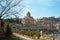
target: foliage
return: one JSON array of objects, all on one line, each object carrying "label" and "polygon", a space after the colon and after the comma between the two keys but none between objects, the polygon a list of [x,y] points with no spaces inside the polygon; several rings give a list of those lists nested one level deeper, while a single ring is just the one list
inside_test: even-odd
[{"label": "foliage", "polygon": [[19,33],[23,35],[25,34],[25,30],[20,30]]},{"label": "foliage", "polygon": [[15,38],[15,40],[23,40],[20,38]]},{"label": "foliage", "polygon": [[46,31],[49,32],[44,34],[44,31],[43,33],[43,39],[40,39],[41,34],[40,33],[39,31],[35,30],[20,30],[19,33],[23,35],[25,35],[31,37],[35,40],[51,40],[51,36],[50,38],[49,34],[47,34],[50,32]]},{"label": "foliage", "polygon": [[33,36],[34,35],[34,31],[28,30],[27,33],[28,36]]},{"label": "foliage", "polygon": [[10,40],[22,40],[22,39],[13,35],[11,35],[13,36],[6,39]]},{"label": "foliage", "polygon": [[12,32],[10,27],[9,24],[8,24],[6,28],[6,35],[7,37],[11,37],[12,36]]},{"label": "foliage", "polygon": [[12,19],[5,19],[5,22],[14,23],[15,23],[15,20],[11,18]]},{"label": "foliage", "polygon": [[51,40],[51,37],[47,35],[46,34],[45,40]]},{"label": "foliage", "polygon": [[26,35],[33,38],[36,37],[38,37],[39,39],[40,35],[39,31],[33,30],[21,30],[17,33],[23,34],[21,35]]}]

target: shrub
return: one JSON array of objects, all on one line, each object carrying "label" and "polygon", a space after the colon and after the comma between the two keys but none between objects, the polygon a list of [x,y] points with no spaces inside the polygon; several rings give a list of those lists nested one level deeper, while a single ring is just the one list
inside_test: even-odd
[{"label": "shrub", "polygon": [[6,35],[7,37],[11,37],[12,36],[12,32],[10,27],[9,24],[8,24],[6,28],[7,30],[6,31]]}]

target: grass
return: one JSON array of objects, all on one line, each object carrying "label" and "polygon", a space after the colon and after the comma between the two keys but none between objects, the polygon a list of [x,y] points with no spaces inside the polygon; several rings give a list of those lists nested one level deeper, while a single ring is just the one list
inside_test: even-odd
[{"label": "grass", "polygon": [[22,40],[22,39],[13,35],[11,38],[11,40]]},{"label": "grass", "polygon": [[22,40],[22,39],[17,37],[15,38],[11,38],[11,40]]},{"label": "grass", "polygon": [[7,37],[4,39],[11,40],[22,40],[22,39],[13,35],[11,37]]}]

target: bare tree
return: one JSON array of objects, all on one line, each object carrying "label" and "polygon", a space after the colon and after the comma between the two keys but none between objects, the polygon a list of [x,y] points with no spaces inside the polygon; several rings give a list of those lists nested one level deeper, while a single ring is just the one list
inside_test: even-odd
[{"label": "bare tree", "polygon": [[[15,15],[17,17],[17,15],[19,14],[19,12],[21,12],[22,9],[23,9],[23,7],[22,4],[21,4],[22,0],[0,0],[0,20],[1,18],[4,18],[8,16],[12,16],[12,15]],[[16,6],[18,6],[19,7],[19,11],[14,10],[16,9]],[[18,5],[19,5],[19,6]]]}]

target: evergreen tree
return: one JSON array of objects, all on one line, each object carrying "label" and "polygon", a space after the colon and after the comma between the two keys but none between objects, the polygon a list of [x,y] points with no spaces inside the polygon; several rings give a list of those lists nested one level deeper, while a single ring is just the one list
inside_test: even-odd
[{"label": "evergreen tree", "polygon": [[13,36],[12,35],[12,32],[10,27],[9,24],[8,24],[6,28],[7,28],[6,32],[6,36],[9,37]]}]

